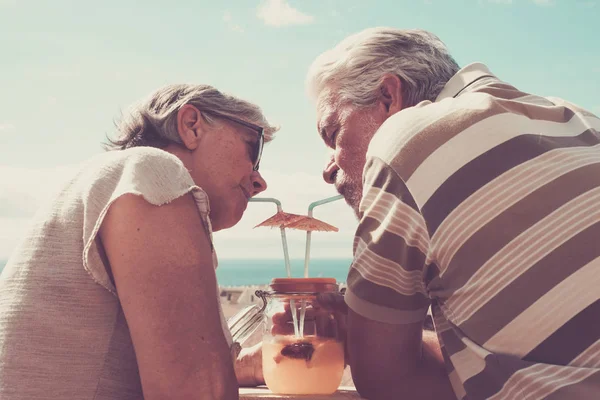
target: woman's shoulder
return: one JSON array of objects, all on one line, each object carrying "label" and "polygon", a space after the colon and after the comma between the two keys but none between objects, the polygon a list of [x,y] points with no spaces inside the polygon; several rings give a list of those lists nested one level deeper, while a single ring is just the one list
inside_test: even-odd
[{"label": "woman's shoulder", "polygon": [[122,150],[112,150],[96,156],[89,160],[90,164],[102,164],[106,165],[115,164],[134,166],[155,165],[173,166],[173,168],[184,168],[183,164],[179,158],[172,154],[164,150],[154,147],[140,146]]},{"label": "woman's shoulder", "polygon": [[177,163],[182,164],[178,157],[166,151],[159,148],[146,146],[141,146],[137,147],[133,147],[125,150],[119,150],[126,158],[137,160],[163,160]]},{"label": "woman's shoulder", "polygon": [[179,158],[172,154],[160,149],[149,147],[136,147],[131,149],[110,151],[92,158],[84,169],[83,175],[87,175],[84,180],[91,185],[90,190],[105,189],[115,195],[126,193],[132,193],[139,194],[146,198],[150,203],[159,205],[167,202],[194,188],[198,189],[188,171]]},{"label": "woman's shoulder", "polygon": [[144,147],[140,146],[123,150],[118,150],[110,151],[96,156],[89,160],[84,168],[93,171],[100,169],[104,175],[113,171],[118,174],[129,173],[135,174],[137,178],[147,178],[151,179],[157,176],[166,176],[172,179],[180,178],[191,184],[191,177],[180,159],[174,155],[164,150],[152,147]]}]

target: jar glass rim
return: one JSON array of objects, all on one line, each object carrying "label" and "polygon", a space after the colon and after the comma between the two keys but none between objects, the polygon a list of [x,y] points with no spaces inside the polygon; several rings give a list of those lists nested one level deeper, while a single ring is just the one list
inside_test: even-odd
[{"label": "jar glass rim", "polygon": [[270,284],[270,294],[316,294],[326,292],[335,292],[339,291],[339,286],[335,278],[273,278]]}]

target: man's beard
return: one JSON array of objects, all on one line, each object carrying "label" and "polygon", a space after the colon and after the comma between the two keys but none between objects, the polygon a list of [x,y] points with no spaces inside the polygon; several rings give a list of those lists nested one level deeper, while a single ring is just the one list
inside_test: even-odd
[{"label": "man's beard", "polygon": [[360,219],[360,215],[359,208],[362,197],[362,185],[351,181],[347,179],[338,185],[336,182],[336,188],[339,193],[343,195],[346,202],[353,210],[357,218]]}]

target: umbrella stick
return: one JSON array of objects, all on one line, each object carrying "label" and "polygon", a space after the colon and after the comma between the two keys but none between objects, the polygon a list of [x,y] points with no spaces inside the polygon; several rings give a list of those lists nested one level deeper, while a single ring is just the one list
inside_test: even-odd
[{"label": "umbrella stick", "polygon": [[[281,234],[284,257],[286,272],[289,279],[291,276],[291,268],[286,234],[285,227],[281,226],[280,229]],[[290,309],[292,316],[295,336],[298,337],[300,336],[295,304],[295,302],[292,298],[290,301]],[[277,212],[282,212],[282,206],[280,201],[274,198],[252,198],[248,200],[251,202],[268,202],[275,203],[277,207]]]},{"label": "umbrella stick", "polygon": [[286,272],[289,279],[291,276],[291,268],[287,241],[286,234],[284,226],[280,227],[282,242],[283,247],[284,257]]},{"label": "umbrella stick", "polygon": [[[281,225],[280,230],[281,234],[285,265],[287,277],[291,277],[291,268],[286,235],[285,228]],[[282,206],[280,201],[274,198],[250,198],[248,202],[268,202],[275,203],[277,207],[277,212],[282,212]]]}]

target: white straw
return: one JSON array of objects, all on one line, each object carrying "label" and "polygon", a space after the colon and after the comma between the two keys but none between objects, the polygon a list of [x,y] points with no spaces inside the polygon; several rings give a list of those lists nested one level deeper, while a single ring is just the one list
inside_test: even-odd
[{"label": "white straw", "polygon": [[[304,271],[304,277],[307,278],[309,277],[310,250],[311,246],[311,232],[309,229],[306,234],[306,246],[305,250]],[[307,212],[308,217],[312,217],[314,208],[318,206],[339,200],[344,197],[341,195],[337,195],[320,200],[316,201],[310,204],[308,208],[308,214]]]},{"label": "white straw", "polygon": [[301,303],[300,323],[299,324],[299,337],[304,337],[304,326],[306,307],[306,301],[304,298]]},{"label": "white straw", "polygon": [[[280,229],[282,240],[284,254],[284,258],[286,273],[289,279],[291,277],[291,267],[288,249],[287,239],[285,229],[285,227],[281,226]],[[295,336],[300,338],[300,331],[297,318],[295,302],[292,298],[290,301],[290,309],[292,316]],[[278,211],[282,211],[279,208]]]},{"label": "white straw", "polygon": [[[295,302],[292,298],[290,301],[290,309],[292,316],[294,328],[294,333],[297,338],[301,337],[300,334],[299,326],[297,318],[297,310],[295,304]],[[302,320],[302,324],[303,326],[303,322]]]},{"label": "white straw", "polygon": [[306,236],[305,261],[304,259],[304,278],[308,278],[309,276],[309,263],[310,257],[311,237],[311,231],[307,231]]},{"label": "white straw", "polygon": [[[309,229],[306,234],[305,260],[304,261],[304,278],[308,278],[309,276],[310,253],[311,243],[311,232]],[[324,204],[342,199],[344,197],[341,195],[337,195],[316,201],[310,204],[308,210],[308,216],[311,217],[313,216],[313,209],[316,207]],[[300,316],[300,337],[303,337],[304,329],[304,324],[306,309],[306,300],[302,300]]]}]

